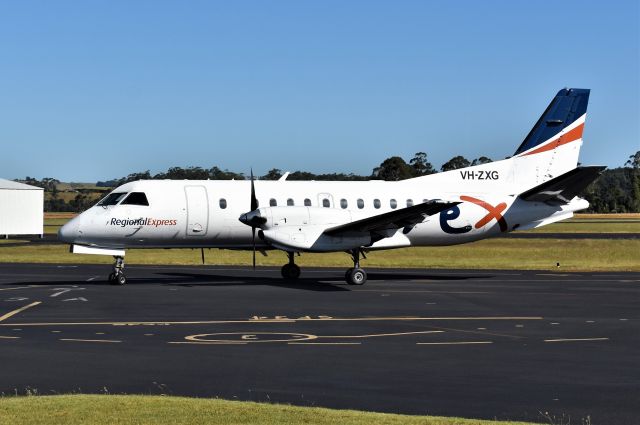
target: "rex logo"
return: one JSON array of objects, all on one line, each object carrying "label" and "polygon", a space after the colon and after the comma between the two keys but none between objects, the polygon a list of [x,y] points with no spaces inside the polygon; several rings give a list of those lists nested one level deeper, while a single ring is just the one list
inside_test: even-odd
[{"label": "rex logo", "polygon": [[[484,208],[488,213],[473,225],[477,229],[482,228],[494,219],[496,220],[499,225],[502,232],[507,231],[508,227],[505,219],[502,214],[508,205],[504,201],[494,206],[483,200],[469,196],[464,195],[460,196],[461,201],[469,202]],[[460,210],[458,206],[455,206],[447,210],[440,213],[440,225],[443,231],[449,234],[460,234],[468,232],[473,228],[469,225],[462,227],[452,227],[448,222],[457,219],[460,215]]]}]

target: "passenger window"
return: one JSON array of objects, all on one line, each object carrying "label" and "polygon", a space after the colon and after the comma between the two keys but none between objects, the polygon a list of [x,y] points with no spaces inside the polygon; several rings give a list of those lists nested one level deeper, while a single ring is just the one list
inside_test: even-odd
[{"label": "passenger window", "polygon": [[379,209],[381,205],[381,203],[379,199],[374,199],[373,203],[374,207],[374,208]]},{"label": "passenger window", "polygon": [[304,206],[311,206],[312,204],[311,205],[311,200],[307,198],[305,199],[304,200]]},{"label": "passenger window", "polygon": [[272,198],[271,198],[269,202],[270,206],[273,207],[277,206],[277,202],[276,199]]},{"label": "passenger window", "polygon": [[329,199],[325,198],[322,201],[322,203],[323,207],[328,208],[330,207],[330,203]]},{"label": "passenger window", "polygon": [[97,205],[104,206],[116,205],[118,203],[125,197],[127,193],[125,192],[114,192],[105,197],[104,199],[100,201]]},{"label": "passenger window", "polygon": [[288,199],[287,200],[287,206],[294,206],[294,200],[290,198]]},{"label": "passenger window", "polygon": [[412,199],[407,199],[406,202],[407,207],[410,207],[414,205],[414,203]]},{"label": "passenger window", "polygon": [[346,209],[348,207],[348,203],[346,199],[342,199],[341,198],[340,203],[342,209]]},{"label": "passenger window", "polygon": [[133,205],[148,206],[149,204],[146,196],[145,193],[141,192],[132,192],[127,197],[122,203],[123,205],[127,204],[128,205]]},{"label": "passenger window", "polygon": [[364,208],[364,203],[363,199],[358,199],[357,202],[357,207],[360,209]]},{"label": "passenger window", "polygon": [[427,199],[423,199],[423,201],[421,202],[426,203],[430,201]]},{"label": "passenger window", "polygon": [[226,209],[227,205],[227,203],[226,199],[222,198],[219,201],[219,205],[221,209]]},{"label": "passenger window", "polygon": [[393,209],[397,208],[397,201],[395,199],[391,199],[390,202],[390,207]]}]

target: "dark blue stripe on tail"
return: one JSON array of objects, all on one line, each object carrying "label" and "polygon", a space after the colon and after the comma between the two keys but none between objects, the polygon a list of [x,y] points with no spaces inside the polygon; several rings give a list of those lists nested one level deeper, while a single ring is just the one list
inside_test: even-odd
[{"label": "dark blue stripe on tail", "polygon": [[586,113],[590,89],[562,89],[557,94],[515,153],[514,156],[530,149],[550,139],[581,116]]}]

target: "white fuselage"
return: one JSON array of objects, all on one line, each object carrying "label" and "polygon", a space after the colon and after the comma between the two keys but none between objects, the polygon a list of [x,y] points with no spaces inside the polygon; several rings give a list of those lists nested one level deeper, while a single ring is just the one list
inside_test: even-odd
[{"label": "white fuselage", "polygon": [[[526,185],[515,178],[517,166],[512,159],[397,182],[373,181],[255,181],[255,187],[260,209],[268,221],[269,238],[257,238],[258,249],[272,247],[292,251],[324,252],[350,249],[356,246],[379,249],[419,246],[460,244],[498,235],[516,229],[531,228],[570,217],[573,211],[584,208],[589,204],[578,198],[568,205],[556,206],[521,201],[516,197]],[[179,247],[200,247],[246,249],[252,248],[252,229],[239,221],[239,217],[250,210],[250,181],[147,180],[128,183],[115,189],[113,193],[144,192],[149,205],[126,205],[94,206],[69,222],[60,233],[60,239],[73,244],[109,249]],[[430,216],[411,228],[395,230],[386,237],[376,241],[361,237],[320,238],[325,229],[435,199],[462,202],[452,209]],[[526,186],[533,183],[527,178]]]}]

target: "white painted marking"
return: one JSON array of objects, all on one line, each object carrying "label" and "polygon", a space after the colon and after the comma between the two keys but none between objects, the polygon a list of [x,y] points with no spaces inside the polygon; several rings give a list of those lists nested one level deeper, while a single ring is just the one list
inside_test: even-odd
[{"label": "white painted marking", "polygon": [[0,339],[19,339],[22,337],[14,336],[0,336]]},{"label": "white painted marking", "polygon": [[574,342],[595,341],[606,341],[610,339],[608,338],[605,337],[601,338],[580,338],[552,339],[545,339],[544,342],[554,343],[555,342]]},{"label": "white painted marking", "polygon": [[11,298],[5,299],[6,302],[19,302],[28,300],[30,298],[24,297],[13,297]]},{"label": "white painted marking", "polygon": [[416,345],[467,345],[488,344],[493,344],[493,341],[461,341],[459,342],[432,342],[420,343],[416,343]]},{"label": "white painted marking", "polygon": [[64,302],[71,301],[76,301],[87,302],[88,300],[86,298],[82,297],[76,297],[78,298],[73,298],[61,300]]},{"label": "white painted marking", "polygon": [[361,343],[359,342],[331,342],[323,343],[319,342],[315,343],[310,343],[298,342],[300,343],[293,342],[289,342],[288,345],[340,345],[361,345]]}]

